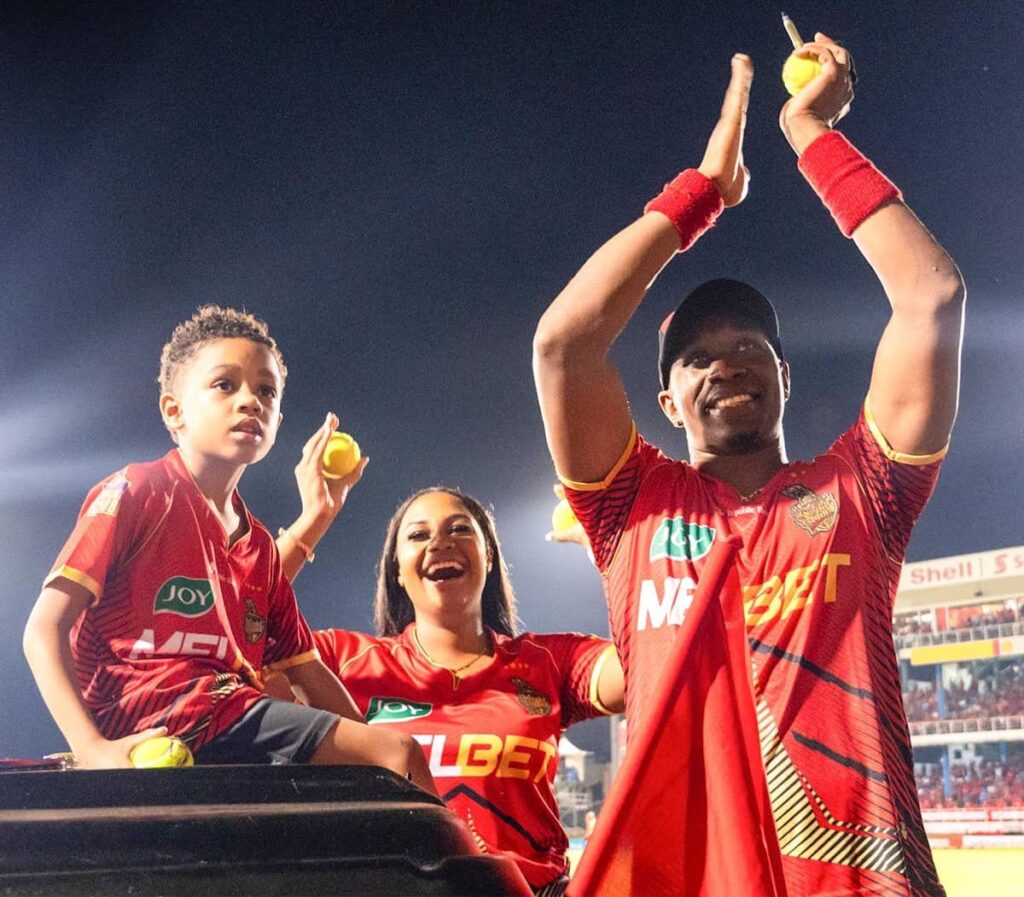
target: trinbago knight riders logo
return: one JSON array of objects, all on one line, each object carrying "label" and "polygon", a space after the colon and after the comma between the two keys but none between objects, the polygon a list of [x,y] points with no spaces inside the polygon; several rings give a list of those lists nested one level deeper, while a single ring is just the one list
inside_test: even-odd
[{"label": "trinbago knight riders logo", "polygon": [[521,705],[532,715],[545,716],[551,712],[552,706],[548,697],[534,688],[527,681],[514,676],[511,681],[516,688],[516,696]]},{"label": "trinbago knight riders logo", "polygon": [[817,494],[801,484],[795,484],[781,489],[783,495],[796,502],[789,508],[789,512],[796,524],[812,536],[830,531],[835,526],[838,510],[836,498],[830,493]]},{"label": "trinbago knight riders logo", "polygon": [[91,517],[99,515],[115,516],[117,512],[122,495],[127,489],[129,484],[127,478],[123,472],[119,472],[107,481],[88,508],[86,516]]},{"label": "trinbago knight riders logo", "polygon": [[263,636],[266,630],[266,618],[262,616],[257,612],[252,599],[245,599],[246,605],[246,610],[243,623],[246,640],[251,644],[258,642]]}]

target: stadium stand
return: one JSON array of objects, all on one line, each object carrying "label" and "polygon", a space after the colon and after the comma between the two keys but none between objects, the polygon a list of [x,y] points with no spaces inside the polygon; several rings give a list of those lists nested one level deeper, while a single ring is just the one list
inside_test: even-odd
[{"label": "stadium stand", "polygon": [[903,571],[894,614],[894,642],[900,661],[903,695],[912,737],[919,794],[929,837],[935,847],[986,847],[1015,844],[1024,840],[1024,546],[908,564]]}]

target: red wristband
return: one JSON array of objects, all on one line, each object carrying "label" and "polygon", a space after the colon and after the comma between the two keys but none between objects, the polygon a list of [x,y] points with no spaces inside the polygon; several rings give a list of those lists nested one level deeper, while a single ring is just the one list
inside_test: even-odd
[{"label": "red wristband", "polygon": [[680,236],[680,251],[687,251],[703,233],[711,227],[724,208],[723,200],[713,182],[695,169],[687,169],[667,184],[662,192],[645,206],[644,213],[655,211],[666,216],[673,223]]},{"label": "red wristband", "polygon": [[844,236],[850,237],[860,224],[883,204],[893,199],[902,200],[902,195],[896,186],[887,178],[838,131],[829,131],[808,145],[798,160],[798,167],[834,218]]}]

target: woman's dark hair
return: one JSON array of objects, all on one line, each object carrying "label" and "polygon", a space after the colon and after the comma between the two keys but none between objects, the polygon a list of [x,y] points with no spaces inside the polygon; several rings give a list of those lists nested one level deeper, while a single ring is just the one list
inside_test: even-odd
[{"label": "woman's dark hair", "polygon": [[415,618],[412,604],[405,590],[398,582],[397,548],[398,532],[401,521],[411,504],[424,495],[434,493],[445,493],[459,500],[481,528],[492,564],[484,582],[482,601],[482,616],[484,624],[500,634],[513,637],[516,633],[516,600],[497,536],[493,516],[480,502],[456,489],[443,486],[435,486],[417,491],[404,500],[393,513],[388,525],[381,559],[379,563],[375,603],[375,618],[378,636],[394,636],[400,634]]}]

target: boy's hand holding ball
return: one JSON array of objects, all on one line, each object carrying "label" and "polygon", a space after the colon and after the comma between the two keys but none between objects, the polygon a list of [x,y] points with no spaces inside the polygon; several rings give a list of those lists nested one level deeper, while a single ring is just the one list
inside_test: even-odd
[{"label": "boy's hand holding ball", "polygon": [[302,525],[300,531],[316,541],[326,530],[340,511],[351,488],[357,484],[369,460],[363,457],[358,443],[348,434],[336,432],[339,422],[336,415],[328,413],[323,424],[314,432],[304,447],[301,459],[294,469],[302,503]]}]

